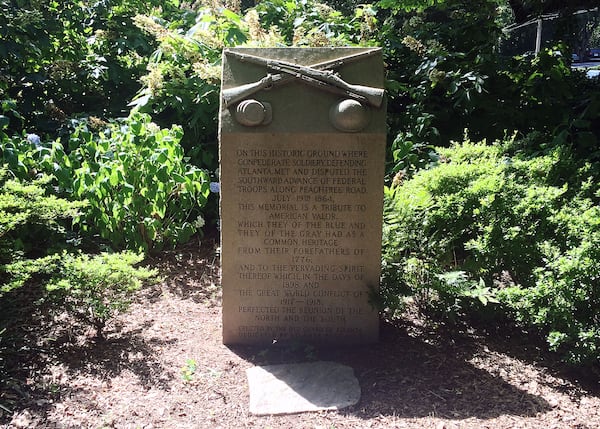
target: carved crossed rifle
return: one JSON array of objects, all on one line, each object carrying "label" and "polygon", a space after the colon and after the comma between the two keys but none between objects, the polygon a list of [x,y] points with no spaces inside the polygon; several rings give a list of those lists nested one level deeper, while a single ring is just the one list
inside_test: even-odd
[{"label": "carved crossed rifle", "polygon": [[241,61],[266,66],[267,70],[278,72],[274,74],[270,73],[258,81],[222,90],[223,106],[228,107],[262,90],[266,90],[298,80],[306,84],[337,94],[345,96],[375,107],[381,107],[383,100],[384,90],[380,88],[351,84],[345,81],[338,75],[331,70],[350,62],[375,54],[379,49],[370,50],[347,56],[306,66],[284,61],[265,58],[253,55],[226,50],[225,54]]}]

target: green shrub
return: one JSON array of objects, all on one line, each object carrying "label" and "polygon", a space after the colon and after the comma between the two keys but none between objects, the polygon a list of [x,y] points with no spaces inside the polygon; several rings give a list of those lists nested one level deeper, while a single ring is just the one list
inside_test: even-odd
[{"label": "green shrub", "polygon": [[495,136],[511,126],[491,122],[484,113],[490,105],[496,106],[498,94],[490,93],[490,84],[500,67],[497,47],[501,34],[497,19],[497,2],[493,0],[450,0],[442,2],[399,2],[383,0],[378,3],[382,20],[377,38],[383,48],[387,71],[388,108],[390,131],[390,174],[402,171],[408,175],[436,160],[433,145],[447,145],[451,139],[460,139],[464,129],[468,128],[474,132],[484,128],[483,136]]},{"label": "green shrub", "polygon": [[[490,145],[466,141],[446,149],[438,148],[440,163],[432,169],[418,171],[414,177],[387,190],[384,235],[384,274],[383,297],[391,297],[385,305],[393,311],[401,300],[399,294],[410,295],[453,316],[469,309],[481,309],[482,304],[498,300],[503,306],[493,305],[497,311],[504,311],[526,327],[534,328],[546,335],[551,348],[563,352],[575,363],[597,359],[599,321],[595,311],[600,304],[598,295],[600,223],[598,169],[589,163],[583,163],[568,150],[559,146],[535,157],[519,155],[519,143],[510,140]],[[566,182],[563,177],[576,177]]]},{"label": "green shrub", "polygon": [[159,271],[133,267],[144,259],[143,255],[129,252],[113,253],[104,253],[94,256],[84,255],[63,254],[52,279],[46,285],[47,290],[57,298],[60,305],[72,314],[78,319],[95,328],[97,337],[102,338],[104,329],[108,321],[119,313],[128,309],[131,302],[132,294],[140,288],[144,282],[155,280]]},{"label": "green shrub", "polygon": [[47,196],[43,187],[48,181],[47,176],[30,183],[23,183],[19,180],[9,179],[7,169],[0,169],[0,297],[35,277],[49,275],[56,258],[55,253],[66,246],[66,242],[71,234],[70,225],[73,218],[79,215],[84,203],[78,202],[71,202],[51,196]]},{"label": "green shrub", "polygon": [[282,0],[266,0],[257,3],[254,9],[257,13],[262,27],[267,30],[276,27],[282,36],[284,44],[291,46],[340,46],[362,44],[372,44],[374,40],[374,34],[377,27],[376,8],[370,4],[353,5],[346,8],[354,12],[345,13],[330,6],[331,2],[323,2],[312,0],[306,0],[294,2]]},{"label": "green shrub", "polygon": [[600,307],[600,207],[589,199],[575,198],[563,207],[555,211],[550,218],[556,229],[556,238],[549,235],[541,244],[541,251],[544,263],[533,268],[534,282],[530,288],[517,285],[498,291],[499,298],[508,304],[518,320],[527,325],[538,327],[545,331],[550,348],[566,355],[571,362],[578,363],[597,362],[600,355],[600,319],[597,312]]},{"label": "green shrub", "polygon": [[159,250],[164,246],[187,241],[191,235],[201,231],[204,221],[202,214],[209,192],[209,175],[204,171],[187,163],[179,142],[182,136],[181,126],[174,126],[169,129],[161,129],[145,114],[133,113],[126,120],[112,123],[99,132],[94,132],[84,123],[75,130],[69,140],[70,152],[58,141],[50,142],[32,141],[31,136],[7,139],[0,154],[13,174],[24,179],[32,178],[41,173],[53,176],[52,191],[60,193],[69,199],[86,202],[86,208],[75,219],[82,229],[91,234],[98,234],[116,249],[125,248],[148,251]]},{"label": "green shrub", "polygon": [[200,231],[204,223],[202,209],[206,203],[209,192],[209,178],[206,172],[186,163],[179,142],[183,134],[180,126],[174,126],[170,129],[161,129],[151,122],[148,115],[133,113],[125,122],[113,124],[103,132],[96,134],[79,127],[73,134],[69,143],[74,149],[56,170],[65,169],[70,172],[70,176],[57,172],[55,176],[64,179],[58,183],[75,198],[89,202],[89,210],[79,218],[84,230],[97,231],[115,247],[147,251],[158,250],[167,245],[186,242],[190,236]]},{"label": "green shrub", "polygon": [[[387,67],[388,111],[391,138],[388,170],[390,177],[401,170],[407,175],[436,161],[432,146],[448,146],[452,141],[461,139],[466,127],[474,139],[501,139],[506,131],[516,131],[521,139],[533,131],[544,133],[545,143],[564,144],[577,150],[581,156],[597,160],[600,155],[600,87],[580,71],[571,68],[571,47],[559,42],[535,54],[510,56],[501,50],[504,34],[500,30],[507,25],[506,5],[500,5],[494,0],[448,0],[441,2],[399,2],[383,0],[378,3],[382,25],[377,35],[384,52]],[[564,40],[571,36],[564,32]]]},{"label": "green shrub", "polygon": [[[44,284],[51,293],[58,308],[66,309],[79,319],[95,327],[98,336],[102,336],[102,330],[110,319],[119,312],[127,309],[133,292],[139,288],[143,282],[155,279],[157,271],[132,267],[143,260],[143,255],[126,252],[93,256],[72,253],[75,246],[81,243],[72,228],[72,220],[80,215],[85,206],[84,202],[70,202],[51,195],[47,196],[44,187],[51,179],[46,176],[29,183],[7,178],[10,174],[4,167],[0,172],[0,308],[10,304],[9,293],[29,282],[38,291]],[[47,297],[42,292],[39,303]]]}]

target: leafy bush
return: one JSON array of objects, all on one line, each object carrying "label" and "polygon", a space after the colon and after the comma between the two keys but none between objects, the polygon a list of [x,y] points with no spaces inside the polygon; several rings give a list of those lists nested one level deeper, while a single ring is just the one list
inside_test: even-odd
[{"label": "leafy bush", "polygon": [[66,174],[56,174],[64,180],[59,184],[75,197],[89,202],[89,209],[81,219],[84,229],[97,231],[115,247],[150,251],[159,249],[163,246],[187,241],[189,237],[200,230],[204,224],[201,211],[206,203],[209,192],[209,180],[206,172],[185,163],[182,147],[178,144],[183,134],[181,128],[175,125],[170,129],[161,129],[151,122],[148,115],[134,113],[125,122],[112,124],[107,130],[96,135],[83,128],[76,129],[69,143],[75,148],[60,166],[70,172],[70,178],[65,181]]},{"label": "leafy bush", "polygon": [[535,55],[507,56],[500,51],[502,39],[501,29],[505,23],[505,14],[496,0],[449,0],[442,2],[397,2],[379,1],[383,23],[378,39],[383,47],[388,71],[388,113],[391,132],[389,178],[400,171],[409,176],[415,171],[436,162],[433,146],[448,146],[451,141],[460,140],[464,129],[468,129],[472,138],[494,140],[514,131],[522,138],[534,131],[545,133],[545,143],[563,143],[577,148],[582,156],[599,157],[600,117],[600,87],[581,72],[570,68],[570,48],[562,42]]},{"label": "leafy bush", "polygon": [[77,235],[71,228],[73,219],[79,216],[87,204],[83,202],[70,202],[52,195],[47,196],[44,188],[51,179],[46,175],[30,183],[8,178],[9,172],[5,169],[0,169],[0,309],[9,302],[4,300],[9,293],[29,282],[46,286],[58,303],[58,308],[67,309],[79,319],[95,327],[98,335],[102,337],[102,330],[106,324],[117,312],[127,310],[131,294],[140,287],[142,283],[156,277],[157,271],[132,267],[145,257],[128,252],[93,256],[69,253],[79,241]]},{"label": "leafy bush", "polygon": [[133,267],[141,261],[144,255],[127,252],[109,254],[105,253],[94,256],[70,253],[78,242],[77,236],[71,228],[72,219],[78,216],[85,203],[68,201],[47,195],[44,187],[49,180],[47,176],[30,183],[7,178],[7,169],[0,169],[0,308],[9,304],[8,294],[28,283],[38,290],[45,284],[60,309],[66,309],[80,320],[93,326],[100,338],[107,322],[119,312],[127,309],[133,292],[145,282],[156,278],[157,271]]},{"label": "leafy bush", "polygon": [[[436,167],[416,173],[412,179],[387,190],[384,236],[384,296],[393,297],[386,305],[393,311],[401,300],[397,298],[400,294],[414,295],[427,294],[425,301],[455,315],[468,309],[496,299],[503,304],[503,309],[524,325],[538,329],[546,335],[551,348],[565,352],[574,363],[598,359],[599,322],[595,310],[600,304],[598,299],[600,219],[597,203],[600,199],[599,170],[591,164],[579,161],[572,153],[560,146],[534,157],[519,155],[521,144],[510,139],[490,145],[466,141],[447,149],[439,148],[440,162]],[[577,177],[572,183],[565,183],[562,177]]]},{"label": "leafy bush", "polygon": [[600,305],[600,206],[589,199],[578,197],[554,213],[551,219],[556,226],[557,238],[540,243],[544,263],[533,268],[534,284],[530,288],[517,285],[498,291],[498,296],[502,301],[507,303],[519,321],[525,324],[541,328],[546,333],[549,347],[566,355],[569,361],[576,363],[598,362],[600,355],[600,320],[598,316]]},{"label": "leafy bush", "polygon": [[190,236],[200,231],[204,223],[202,210],[206,203],[209,192],[209,177],[206,172],[185,162],[182,148],[179,144],[182,134],[181,127],[174,126],[170,129],[161,129],[151,122],[147,114],[134,113],[124,121],[112,123],[104,131],[93,133],[85,124],[76,129],[71,136],[69,143],[71,150],[68,154],[59,141],[47,143],[31,137],[8,139],[2,153],[3,158],[13,173],[23,178],[29,178],[43,172],[53,176],[58,190],[71,199],[86,202],[86,208],[74,219],[85,232],[98,235],[105,239],[116,249],[126,248],[147,251],[160,250],[163,246],[187,241]]},{"label": "leafy bush", "polygon": [[388,110],[390,119],[391,151],[391,164],[389,169],[392,174],[401,171],[409,175],[417,169],[426,166],[435,160],[433,145],[447,145],[451,139],[460,139],[464,128],[478,130],[479,124],[489,127],[489,123],[481,120],[481,109],[494,101],[495,94],[487,95],[490,78],[495,75],[499,67],[497,45],[501,31],[496,21],[497,2],[493,0],[450,0],[442,2],[396,2],[383,0],[379,2],[382,20],[381,30],[377,34],[379,43],[383,46],[388,72]]},{"label": "leafy bush", "polygon": [[131,302],[131,295],[140,288],[143,283],[156,278],[159,271],[133,267],[144,259],[144,255],[128,252],[119,253],[104,253],[94,256],[84,255],[63,254],[52,278],[46,285],[47,290],[53,294],[55,299],[59,298],[60,305],[71,313],[78,319],[94,327],[98,338],[103,338],[103,331],[108,321],[121,312],[127,310]]},{"label": "leafy bush", "polygon": [[261,26],[265,29],[276,27],[282,36],[285,45],[304,46],[338,46],[373,43],[373,36],[377,26],[376,8],[370,4],[352,5],[349,9],[354,12],[345,13],[328,5],[333,2],[321,2],[313,0],[304,0],[293,2],[282,0],[268,0],[259,2],[254,9],[257,13]]}]

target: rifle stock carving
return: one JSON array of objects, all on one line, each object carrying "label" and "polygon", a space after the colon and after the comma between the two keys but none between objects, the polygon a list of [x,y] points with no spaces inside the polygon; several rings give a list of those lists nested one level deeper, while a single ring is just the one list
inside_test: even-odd
[{"label": "rifle stock carving", "polygon": [[226,50],[225,53],[243,62],[248,62],[264,66],[269,70],[277,71],[277,74],[268,74],[258,81],[223,90],[222,95],[224,105],[227,107],[262,90],[269,89],[274,86],[284,84],[297,80],[320,89],[354,99],[378,108],[382,105],[385,91],[381,88],[351,84],[347,82],[327,68],[339,66],[373,54],[379,50],[372,50],[363,52],[345,57],[308,66],[304,66],[289,62],[264,58],[248,54],[242,54],[237,52]]},{"label": "rifle stock carving", "polygon": [[248,97],[261,90],[266,89],[271,87],[273,83],[273,79],[271,73],[258,81],[223,90],[222,95],[224,106],[228,107]]}]

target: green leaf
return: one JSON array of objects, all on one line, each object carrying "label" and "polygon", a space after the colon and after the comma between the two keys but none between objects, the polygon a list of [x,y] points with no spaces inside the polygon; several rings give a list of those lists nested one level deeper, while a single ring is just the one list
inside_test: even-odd
[{"label": "green leaf", "polygon": [[153,213],[155,213],[159,218],[163,219],[165,216],[167,205],[166,207],[166,202],[163,196],[158,196],[157,194],[157,197],[152,208],[153,208]]},{"label": "green leaf", "polygon": [[241,16],[230,10],[225,8],[224,8],[219,12],[226,18],[236,23],[240,23],[241,21]]},{"label": "green leaf", "polygon": [[132,121],[129,125],[130,128],[134,134],[134,135],[139,136],[140,136],[142,131],[143,125],[141,122],[137,121]]},{"label": "green leaf", "polygon": [[111,171],[109,178],[109,183],[113,188],[117,186],[119,183],[120,179],[119,175],[119,171],[117,168],[113,168]]},{"label": "green leaf", "polygon": [[178,173],[173,172],[171,175],[172,178],[178,183],[186,183],[186,181],[187,181],[185,177]]},{"label": "green leaf", "polygon": [[157,170],[156,174],[156,178],[160,181],[164,183],[170,182],[169,181],[169,176],[167,168],[168,167],[163,165]]}]

